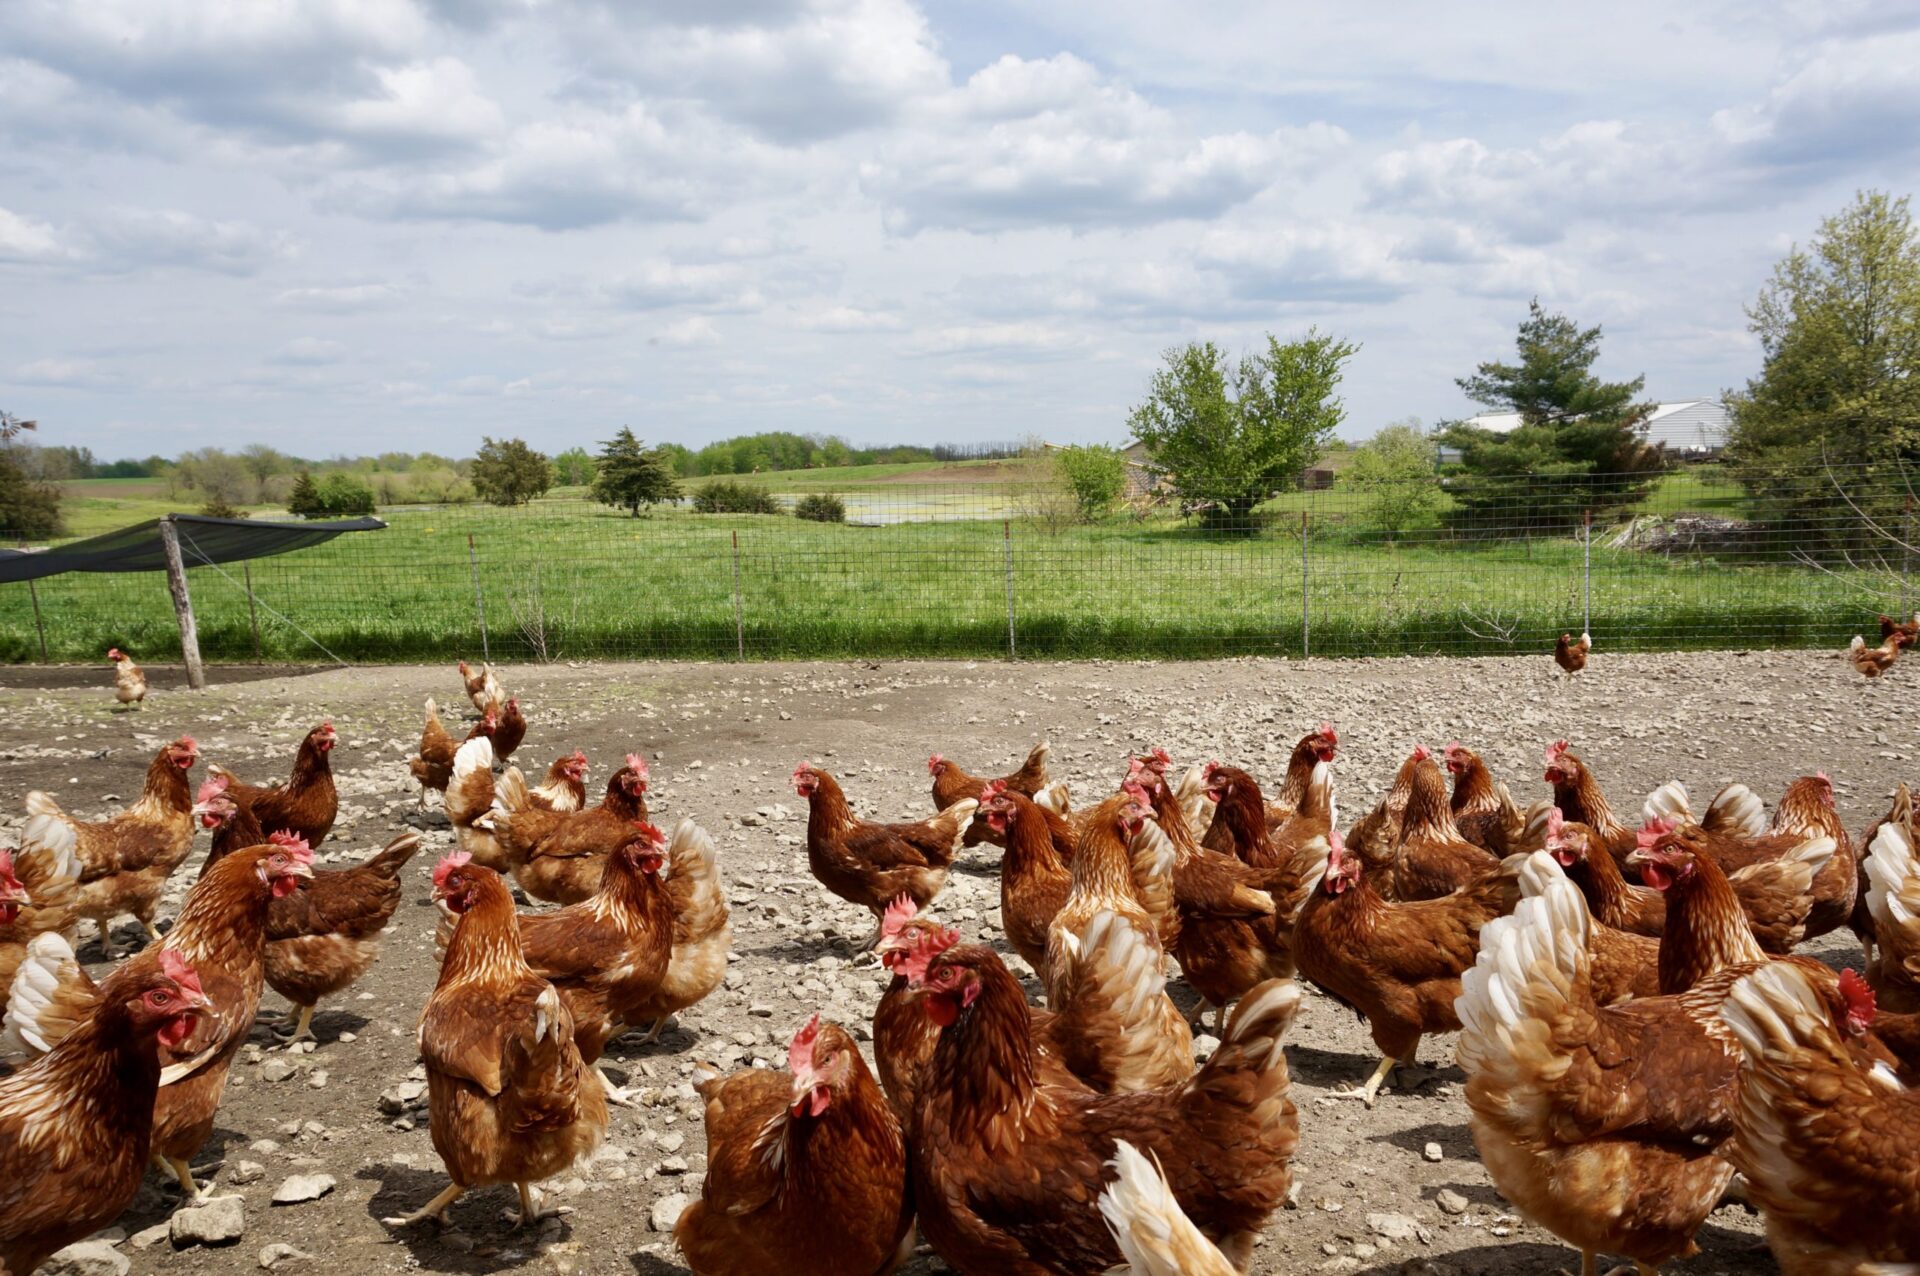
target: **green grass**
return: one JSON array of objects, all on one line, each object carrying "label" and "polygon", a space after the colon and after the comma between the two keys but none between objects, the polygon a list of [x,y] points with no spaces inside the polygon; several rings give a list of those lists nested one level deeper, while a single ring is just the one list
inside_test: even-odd
[{"label": "green grass", "polygon": [[[879,526],[813,524],[787,516],[704,516],[673,510],[637,520],[593,504],[549,500],[518,511],[473,507],[387,514],[392,528],[250,564],[258,596],[350,661],[441,659],[481,650],[467,540],[472,535],[493,655],[514,661],[537,653],[525,622],[544,615],[550,658],[731,656],[736,652],[735,538],[739,539],[739,630],[749,657],[1003,656],[1007,643],[1007,549],[1000,520],[912,521]],[[1309,644],[1314,655],[1540,651],[1581,622],[1581,546],[1571,539],[1452,543],[1417,534],[1392,548],[1334,514],[1316,521],[1305,588],[1298,531],[1286,524],[1250,537],[1215,537],[1169,518],[1071,528],[1053,535],[1015,520],[1010,543],[1018,652],[1034,657],[1299,655]],[[1596,536],[1592,623],[1597,642],[1610,649],[1838,645],[1881,610],[1863,573],[1838,578],[1786,562],[1747,566],[1605,548]],[[162,574],[53,576],[36,586],[53,659],[95,660],[112,644],[154,661],[177,657],[178,641]],[[212,660],[254,658],[241,564],[190,571],[203,652]],[[0,659],[39,657],[31,602],[25,585],[0,585]],[[288,624],[261,609],[262,655],[270,659],[325,659]],[[899,506],[936,505],[958,495],[901,486]]]}]

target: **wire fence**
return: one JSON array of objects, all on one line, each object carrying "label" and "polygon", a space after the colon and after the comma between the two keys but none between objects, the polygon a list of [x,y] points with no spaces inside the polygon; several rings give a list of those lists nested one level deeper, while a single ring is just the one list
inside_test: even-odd
[{"label": "wire fence", "polygon": [[[1756,495],[1707,466],[1646,476],[1437,481],[1285,492],[1246,510],[1186,510],[1148,493],[1086,522],[1063,489],[1044,479],[971,485],[861,484],[838,489],[847,521],[821,524],[782,514],[701,514],[676,505],[639,517],[573,498],[508,509],[473,506],[385,510],[388,530],[347,535],[312,550],[188,572],[203,654],[217,661],[378,662],[484,655],[496,661],[652,658],[1329,656],[1537,652],[1586,627],[1606,650],[1835,645],[1874,627],[1877,613],[1913,614],[1920,583],[1913,496],[1901,476],[1833,470]],[[97,661],[114,644],[150,662],[179,657],[179,640],[163,574],[71,574],[0,587],[0,659]],[[833,491],[831,472],[812,472],[804,491]]]}]

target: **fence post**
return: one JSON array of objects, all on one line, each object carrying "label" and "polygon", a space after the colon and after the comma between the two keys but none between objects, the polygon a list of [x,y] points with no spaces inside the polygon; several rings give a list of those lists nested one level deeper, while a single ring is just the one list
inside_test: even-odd
[{"label": "fence post", "polygon": [[1905,549],[1903,556],[1901,620],[1905,620],[1915,613],[1912,597],[1912,581],[1914,550],[1914,521],[1915,499],[1911,493],[1906,501],[1903,534]]},{"label": "fence post", "polygon": [[1003,556],[1005,579],[1008,651],[1010,660],[1016,660],[1017,656],[1014,599],[1013,561],[1010,530],[1010,520],[1003,520]]},{"label": "fence post", "polygon": [[736,528],[732,533],[732,557],[733,595],[736,625],[736,644],[737,658],[744,660],[743,602],[741,586],[741,574],[738,533]]},{"label": "fence post", "polygon": [[261,663],[263,659],[261,640],[253,591],[251,585],[250,561],[243,561],[244,583],[248,601],[253,650],[256,663]]},{"label": "fence post", "polygon": [[1591,621],[1591,535],[1592,514],[1590,509],[1584,512],[1583,533],[1584,567],[1583,611],[1583,634],[1590,635]]},{"label": "fence post", "polygon": [[485,614],[482,590],[477,568],[477,558],[474,536],[470,531],[467,535],[470,565],[470,573],[475,595],[477,616],[483,644],[483,662],[490,662],[490,646]]},{"label": "fence post", "polygon": [[1301,528],[1302,552],[1302,624],[1303,658],[1310,657],[1310,569],[1309,546],[1309,512],[1302,509]]},{"label": "fence post", "polygon": [[41,610],[34,581],[30,578],[28,582],[39,640],[42,663],[49,663],[49,658]]},{"label": "fence post", "polygon": [[197,627],[191,603],[185,569],[181,554],[174,515],[167,515],[160,520],[159,527],[167,564],[168,583],[181,635],[183,660],[189,688],[198,690],[205,688],[205,678],[197,636]]}]

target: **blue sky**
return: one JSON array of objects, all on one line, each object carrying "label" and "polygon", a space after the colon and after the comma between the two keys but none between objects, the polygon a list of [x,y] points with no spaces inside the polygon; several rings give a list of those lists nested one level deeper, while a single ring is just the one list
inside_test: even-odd
[{"label": "blue sky", "polygon": [[1235,349],[1317,325],[1362,343],[1345,388],[1351,437],[1410,414],[1432,421],[1468,411],[1452,379],[1505,352],[1530,295],[1607,329],[1603,372],[1646,375],[1652,397],[1693,397],[1741,384],[1758,362],[1742,311],[1779,255],[1867,185],[1909,192],[1920,138],[1920,3],[1481,5],[1059,4],[973,0],[10,0],[0,23],[0,407],[41,420],[45,438],[114,456],[266,441],[306,456],[397,449],[469,454],[481,434],[516,434],[550,450],[606,438],[618,426],[691,444],[763,428],[839,433],[860,441],[1115,440],[1162,349],[1201,336]]}]

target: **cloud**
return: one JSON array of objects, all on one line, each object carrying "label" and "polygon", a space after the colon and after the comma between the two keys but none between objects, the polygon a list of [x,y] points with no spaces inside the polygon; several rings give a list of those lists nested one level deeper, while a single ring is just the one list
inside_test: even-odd
[{"label": "cloud", "polygon": [[28,362],[15,368],[8,379],[17,384],[37,387],[74,389],[115,389],[127,384],[128,379],[122,372],[91,359],[42,358]]},{"label": "cloud", "polygon": [[176,209],[126,210],[105,215],[89,226],[92,254],[101,270],[134,270],[149,267],[177,268],[233,275],[252,275],[271,263],[289,257],[295,249],[291,237],[284,232],[268,230],[243,221],[215,221]]},{"label": "cloud", "polygon": [[861,187],[884,205],[888,228],[902,234],[933,227],[989,231],[1045,226],[1091,227],[1141,225],[1176,218],[1213,218],[1255,196],[1290,170],[1347,144],[1343,130],[1323,124],[1258,133],[1243,131],[1197,134],[1127,86],[1108,80],[1072,54],[1036,61],[1006,56],[980,71],[928,112],[917,130],[883,149],[879,158],[861,165]]},{"label": "cloud", "polygon": [[745,271],[734,265],[700,265],[654,260],[594,285],[593,293],[606,304],[626,310],[652,310],[676,307],[688,307],[711,311],[751,312],[763,307],[764,299]]},{"label": "cloud", "polygon": [[1218,273],[1231,296],[1279,302],[1327,302],[1372,303],[1394,300],[1411,290],[1409,272],[1396,255],[1394,238],[1359,224],[1286,226],[1264,231],[1217,230],[1208,234],[1195,256],[1200,267]]},{"label": "cloud", "polygon": [[910,337],[899,346],[903,353],[915,356],[938,356],[994,354],[1009,358],[1048,359],[1062,358],[1084,353],[1091,343],[1087,334],[1041,322],[1020,322],[947,326]]},{"label": "cloud", "polygon": [[392,283],[362,283],[358,284],[306,286],[282,290],[275,298],[277,304],[291,309],[336,314],[354,314],[389,308],[405,298],[407,289]]},{"label": "cloud", "polygon": [[719,345],[723,339],[710,318],[696,315],[672,322],[649,339],[652,344],[675,348],[687,348]]},{"label": "cloud", "polygon": [[339,363],[347,357],[347,348],[338,341],[309,337],[301,337],[289,341],[270,357],[269,362],[280,365],[301,366],[318,366]]},{"label": "cloud", "polygon": [[1761,101],[1723,109],[1712,116],[1714,129],[1740,159],[1752,163],[1837,170],[1864,159],[1910,156],[1920,147],[1914,124],[1920,117],[1920,32],[1907,31],[1858,39],[1824,41]]},{"label": "cloud", "polygon": [[66,261],[75,255],[55,227],[0,207],[0,263],[29,264],[38,265]]},{"label": "cloud", "polygon": [[902,316],[892,312],[846,305],[830,305],[798,314],[795,319],[796,326],[804,330],[839,334],[897,331],[907,326]]}]

